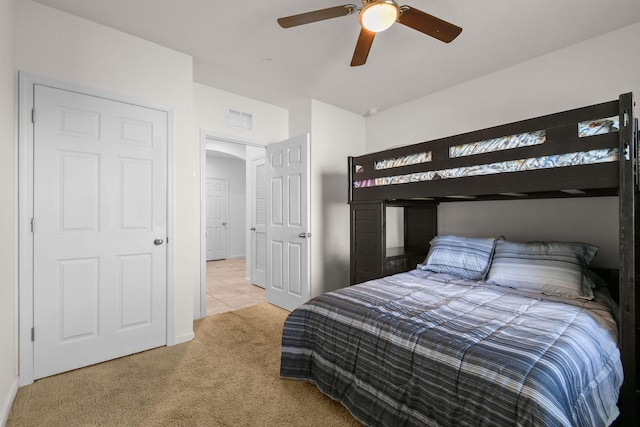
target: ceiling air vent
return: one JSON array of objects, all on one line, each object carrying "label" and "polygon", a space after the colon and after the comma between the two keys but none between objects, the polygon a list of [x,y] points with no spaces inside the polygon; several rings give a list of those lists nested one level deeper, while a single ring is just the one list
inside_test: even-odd
[{"label": "ceiling air vent", "polygon": [[229,108],[227,118],[227,126],[233,128],[247,130],[252,130],[252,114],[239,111],[231,109]]}]

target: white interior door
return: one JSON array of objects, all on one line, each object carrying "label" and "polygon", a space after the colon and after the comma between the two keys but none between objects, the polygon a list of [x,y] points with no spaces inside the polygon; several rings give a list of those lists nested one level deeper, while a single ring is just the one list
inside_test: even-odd
[{"label": "white interior door", "polygon": [[35,121],[34,126],[34,199],[33,270],[34,378],[39,378],[166,344],[166,310],[167,134],[167,115],[162,111],[39,85],[34,86]]},{"label": "white interior door", "polygon": [[310,136],[308,134],[266,146],[268,194],[266,235],[267,239],[267,281],[266,294],[269,302],[286,309],[292,310],[310,299],[310,223],[309,190]]},{"label": "white interior door", "polygon": [[228,226],[228,183],[226,179],[214,178],[206,178],[206,195],[207,235],[207,261],[226,259],[228,256],[228,238],[227,234]]},{"label": "white interior door", "polygon": [[252,221],[251,230],[253,234],[251,241],[251,275],[253,284],[265,288],[266,280],[266,264],[267,260],[266,249],[267,191],[267,184],[265,156],[261,156],[251,160],[252,176],[251,190],[252,194],[251,199],[253,203],[252,212]]}]

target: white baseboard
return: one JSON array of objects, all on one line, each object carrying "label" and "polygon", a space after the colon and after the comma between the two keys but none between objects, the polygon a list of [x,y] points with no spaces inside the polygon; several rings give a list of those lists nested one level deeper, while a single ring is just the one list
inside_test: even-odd
[{"label": "white baseboard", "polygon": [[195,334],[193,331],[187,334],[175,337],[175,338],[174,342],[170,345],[175,345],[187,342],[192,340],[195,338]]},{"label": "white baseboard", "polygon": [[18,377],[15,377],[9,387],[8,393],[3,402],[0,411],[0,426],[5,426],[7,422],[9,414],[16,396],[18,390],[19,384]]}]

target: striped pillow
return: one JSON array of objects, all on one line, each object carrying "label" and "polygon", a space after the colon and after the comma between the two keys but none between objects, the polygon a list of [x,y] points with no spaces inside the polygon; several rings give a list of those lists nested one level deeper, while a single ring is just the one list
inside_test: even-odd
[{"label": "striped pillow", "polygon": [[446,236],[436,236],[430,243],[431,247],[426,259],[422,264],[418,264],[417,268],[438,273],[446,273],[470,280],[480,280],[485,276],[489,268],[495,244],[495,238],[471,238],[448,235]]},{"label": "striped pillow", "polygon": [[592,282],[586,276],[589,264],[598,251],[598,247],[583,243],[557,242],[537,242],[517,243],[506,241],[498,241],[496,247],[490,270],[487,277],[488,283],[552,295],[573,298],[593,299]]}]

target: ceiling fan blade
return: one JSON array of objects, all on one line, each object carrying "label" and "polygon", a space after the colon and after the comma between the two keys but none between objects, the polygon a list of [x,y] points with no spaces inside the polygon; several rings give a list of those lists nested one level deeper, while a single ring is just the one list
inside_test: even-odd
[{"label": "ceiling fan blade", "polygon": [[455,39],[461,32],[462,28],[436,17],[409,6],[401,6],[401,14],[397,21],[400,23],[444,42],[448,43]]},{"label": "ceiling fan blade", "polygon": [[376,33],[362,28],[359,35],[353,56],[350,66],[359,66],[365,64],[374,39]]},{"label": "ceiling fan blade", "polygon": [[279,25],[284,28],[288,28],[301,25],[319,21],[348,15],[352,13],[356,10],[356,6],[351,4],[338,6],[290,16],[277,19]]}]

